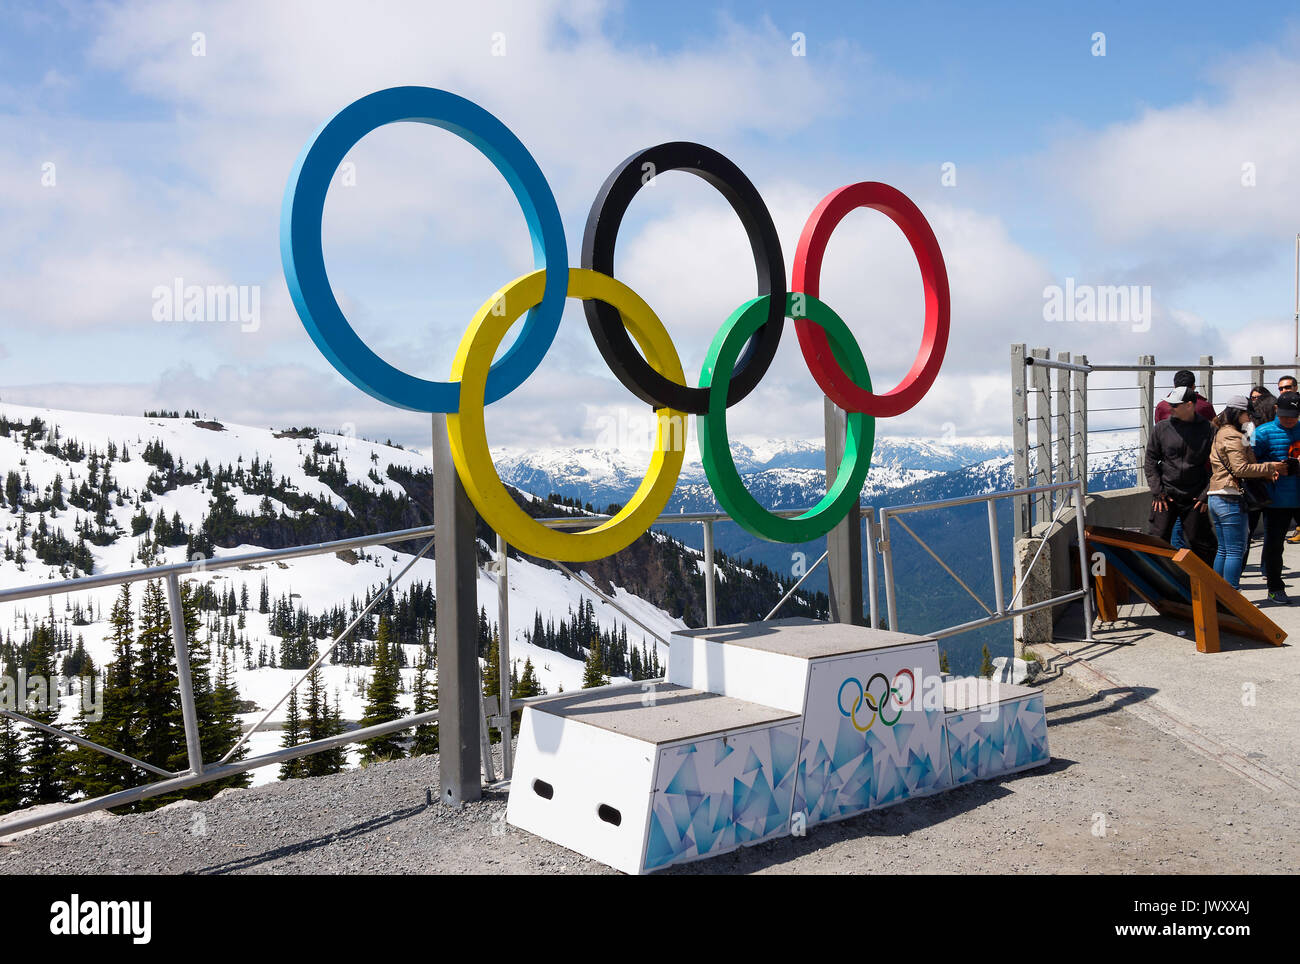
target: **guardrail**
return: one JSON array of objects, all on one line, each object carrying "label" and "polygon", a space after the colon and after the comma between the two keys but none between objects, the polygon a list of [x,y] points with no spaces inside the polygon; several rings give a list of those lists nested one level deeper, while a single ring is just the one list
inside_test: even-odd
[{"label": "guardrail", "polygon": [[[1058,352],[1017,344],[1011,346],[1012,411],[1014,486],[1019,489],[1078,479],[1084,480],[1084,495],[1098,456],[1129,456],[1135,485],[1144,485],[1141,468],[1158,398],[1173,385],[1156,387],[1157,374],[1189,370],[1197,376],[1197,390],[1217,408],[1228,395],[1249,393],[1251,385],[1266,384],[1266,373],[1298,373],[1297,358],[1278,364],[1266,364],[1262,356],[1253,356],[1249,364],[1217,364],[1209,354],[1192,364],[1156,364],[1154,355],[1140,355],[1137,364],[1090,364],[1086,355]],[[1050,491],[1015,500],[1014,530],[1017,538],[1026,538],[1035,524],[1048,520],[1054,508]],[[1102,447],[1090,447],[1090,440],[1099,436]],[[1137,432],[1135,444],[1124,437]]]},{"label": "guardrail", "polygon": [[[1024,570],[1009,603],[1005,603],[1002,580],[1002,565],[996,507],[998,501],[1072,490],[1078,506],[1085,505],[1085,489],[1081,478],[1072,481],[958,498],[882,508],[879,513],[880,542],[877,548],[883,559],[889,627],[897,627],[896,587],[893,572],[893,552],[890,537],[890,521],[895,521],[989,614],[985,617],[925,633],[937,639],[993,625],[1040,610],[1083,599],[1085,639],[1092,640],[1092,605],[1089,593],[1089,571],[1085,546],[1084,511],[1075,512],[1082,585],[1079,589],[1017,608],[1015,604],[1048,542],[1048,537],[1068,504],[1064,499],[1059,501],[1052,523],[1041,536],[1041,541],[1031,562]],[[980,503],[987,504],[991,560],[994,590],[994,608],[990,608],[901,517],[913,513],[938,510]]]},{"label": "guardrail", "polygon": [[[434,525],[321,543],[114,572],[0,590],[0,604],[160,579],[166,585],[187,755],[188,770],[169,771],[11,710],[0,709],[0,714],[24,726],[32,726],[87,749],[99,751],[163,780],[74,803],[53,811],[0,821],[1,836],[94,811],[121,806],[342,746],[437,721],[437,709],[241,760],[232,759],[247,741],[302,684],[433,546]],[[387,544],[427,540],[273,705],[215,764],[203,760],[189,658],[189,642],[184,624],[180,584],[181,577]],[[716,625],[716,568],[713,556],[713,525],[731,518],[722,512],[664,514],[653,525],[699,524],[704,527],[704,568],[707,626]],[[492,568],[498,577],[499,680],[510,680],[508,574],[508,545],[498,536],[496,564]],[[479,735],[486,751],[489,726],[508,733],[510,712],[547,696],[525,699],[485,700]],[[561,569],[656,639],[664,638],[589,581],[560,563]],[[597,513],[537,520],[550,528],[579,529],[597,524],[609,517]],[[504,775],[511,773],[510,740],[502,740]],[[496,780],[490,752],[482,755],[489,784]],[[770,618],[808,576],[806,572],[765,618]],[[786,518],[804,513],[804,508],[774,512]],[[863,512],[871,532],[870,510]],[[871,566],[871,585],[876,584]]]},{"label": "guardrail", "polygon": [[[232,759],[252,735],[361,622],[433,546],[434,525],[309,545],[199,560],[0,590],[0,604],[162,578],[167,588],[189,769],[173,773],[7,709],[0,713],[23,726],[33,726],[88,749],[102,752],[163,779],[36,814],[0,821],[0,836],[29,829],[97,810],[121,806],[439,720],[437,709],[240,760]],[[423,539],[427,541],[304,672],[219,761],[209,764],[202,756],[181,601],[180,578],[252,565]],[[990,616],[927,634],[940,638],[991,625],[1051,606],[1083,598],[1087,636],[1091,637],[1091,606],[1088,596],[1082,513],[1077,513],[1083,589],[1018,608],[1014,605],[1039,556],[1035,554],[1009,604],[1004,604],[995,502],[1073,489],[1081,506],[1085,489],[1079,480],[976,496],[879,509],[879,523],[873,519],[874,509],[864,506],[861,517],[866,528],[869,623],[879,627],[875,553],[882,555],[889,626],[898,626],[890,527],[892,521],[906,530],[988,611]],[[981,502],[988,503],[996,606],[992,611],[900,517],[907,514]],[[665,514],[654,525],[700,524],[704,535],[703,567],[706,591],[706,625],[716,625],[716,569],[713,557],[713,526],[731,518],[723,512]],[[508,572],[508,546],[499,536],[492,571],[498,582],[499,680],[510,680]],[[510,713],[531,703],[554,698],[558,693],[524,699],[484,700],[479,729],[484,752],[490,727],[508,734]],[[653,637],[666,640],[598,587],[562,563],[557,566]],[[586,514],[537,520],[552,528],[578,528],[598,524],[608,516]],[[829,554],[829,548],[786,592],[764,619],[771,619]],[[502,739],[503,775],[511,774],[510,740]],[[481,753],[489,784],[496,780],[490,751]],[[807,509],[777,510],[784,517],[799,515]],[[611,689],[656,681],[611,684]]]}]

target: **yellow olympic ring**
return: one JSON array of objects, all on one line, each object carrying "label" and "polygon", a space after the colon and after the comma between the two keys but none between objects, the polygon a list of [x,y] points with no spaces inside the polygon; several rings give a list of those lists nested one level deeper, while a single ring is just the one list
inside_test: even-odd
[{"label": "yellow olympic ring", "polygon": [[[524,274],[493,294],[476,313],[458,348],[451,370],[451,381],[460,381],[459,411],[446,415],[452,458],[469,498],[488,525],[519,551],[539,558],[580,562],[611,556],[634,542],[663,511],[675,487],[684,459],[685,413],[667,408],[658,408],[656,441],[649,471],[632,497],[616,515],[589,530],[565,533],[542,526],[519,507],[500,480],[487,443],[484,415],[484,400],[489,369],[502,340],[517,319],[542,300],[547,272],[543,269]],[[570,268],[567,297],[599,300],[615,308],[652,367],[671,381],[683,384],[685,377],[678,354],[661,320],[635,292],[612,277],[591,270]]]},{"label": "yellow olympic ring", "polygon": [[[878,710],[874,701],[869,694],[863,693],[855,702],[853,709],[850,715],[851,723],[858,732],[866,732],[870,730],[876,720],[878,714]],[[866,727],[860,726],[856,717],[856,713],[864,700],[864,698],[873,711],[871,721]]]}]

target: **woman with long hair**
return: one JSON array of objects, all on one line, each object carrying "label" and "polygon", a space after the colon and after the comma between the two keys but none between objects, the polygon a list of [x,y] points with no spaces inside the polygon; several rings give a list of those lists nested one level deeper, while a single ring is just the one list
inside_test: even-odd
[{"label": "woman with long hair", "polygon": [[1248,525],[1241,480],[1255,478],[1274,480],[1286,472],[1286,462],[1257,463],[1253,449],[1247,440],[1252,417],[1250,402],[1245,396],[1234,396],[1214,421],[1217,430],[1212,445],[1210,459],[1212,476],[1208,491],[1208,509],[1218,542],[1218,548],[1213,567],[1233,588],[1238,588],[1248,542]]}]

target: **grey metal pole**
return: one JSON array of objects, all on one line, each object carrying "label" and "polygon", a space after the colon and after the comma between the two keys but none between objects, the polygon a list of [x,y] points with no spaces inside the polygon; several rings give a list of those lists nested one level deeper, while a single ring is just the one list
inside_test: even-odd
[{"label": "grey metal pole", "polygon": [[[1137,374],[1137,384],[1139,391],[1139,446],[1136,456],[1136,485],[1143,485],[1143,470],[1145,458],[1145,452],[1154,420],[1154,392],[1155,374],[1153,370],[1139,370]],[[1153,355],[1141,355],[1138,361],[1139,366],[1153,366],[1155,362]]]},{"label": "grey metal pole", "polygon": [[[1027,353],[1025,344],[1013,344],[1011,348],[1011,370],[1012,392],[1013,465],[1014,469],[1013,488],[1020,489],[1028,487],[1028,420],[1026,363]],[[1015,539],[1027,538],[1029,534],[1029,497],[1021,495],[1013,499],[1014,512],[1013,527]]]},{"label": "grey metal pole", "polygon": [[[1251,357],[1251,364],[1257,366],[1252,373],[1253,380],[1252,387],[1256,385],[1264,386],[1264,376],[1265,376],[1263,356],[1256,355]],[[1249,395],[1249,391],[1245,394]]]},{"label": "grey metal pole", "polygon": [[[1072,371],[1063,368],[1056,371],[1057,384],[1056,407],[1056,450],[1055,481],[1062,482],[1070,478],[1072,463],[1070,422],[1071,400],[1070,388]],[[1057,360],[1069,364],[1071,360],[1071,353],[1061,351],[1057,356]],[[1056,498],[1068,500],[1073,493],[1069,489],[1058,492]]]},{"label": "grey metal pole", "polygon": [[1208,355],[1204,355],[1200,357],[1201,373],[1201,379],[1205,394],[1206,399],[1214,406],[1213,381],[1213,356]]},{"label": "grey metal pole", "polygon": [[[1081,483],[1083,495],[1086,499],[1088,479],[1088,400],[1087,395],[1089,374],[1085,371],[1075,373],[1073,381],[1074,391],[1074,406],[1073,417],[1074,433],[1073,448],[1075,463],[1074,475]],[[1076,362],[1087,366],[1087,355],[1076,355]]]},{"label": "grey metal pole", "polygon": [[712,521],[702,522],[703,534],[704,568],[706,613],[706,627],[716,627],[716,597],[714,551],[714,533]]},{"label": "grey metal pole", "polygon": [[875,535],[875,523],[871,508],[864,512],[864,519],[866,530],[866,540],[869,622],[870,628],[879,629],[878,594],[878,582],[876,566],[876,558],[877,546]]},{"label": "grey metal pole", "polygon": [[999,536],[997,514],[995,501],[989,500],[987,504],[994,588],[997,613],[1003,613],[1005,608],[1004,601]]},{"label": "grey metal pole", "polygon": [[445,415],[433,414],[432,421],[436,579],[435,583],[437,675],[439,690],[440,795],[443,802],[458,806],[481,799],[481,758],[479,740],[483,702],[478,684],[477,622],[477,569],[474,509],[460,481],[451,456]]},{"label": "grey metal pole", "polygon": [[[846,517],[827,534],[828,591],[830,600],[830,621],[862,626],[865,621],[863,611],[860,507],[856,497]],[[826,474],[828,487],[833,484],[845,451],[846,415],[827,397],[824,401]]]},{"label": "grey metal pole", "polygon": [[[1034,410],[1036,463],[1034,476],[1036,485],[1049,485],[1052,481],[1052,401],[1050,389],[1050,369],[1044,366],[1032,366],[1032,387],[1035,403]],[[1052,516],[1053,504],[1053,493],[1043,492],[1035,495],[1033,501],[1035,523],[1040,523]],[[1046,348],[1036,348],[1031,351],[1032,358],[1050,359],[1050,351]]]},{"label": "grey metal pole", "polygon": [[497,534],[497,549],[499,566],[498,575],[499,676],[500,684],[499,702],[504,719],[502,734],[502,766],[504,778],[509,779],[513,768],[510,700],[512,696],[510,644],[508,563],[508,547],[502,535]]},{"label": "grey metal pole", "polygon": [[880,520],[881,538],[880,543],[883,565],[883,571],[885,582],[887,629],[894,632],[900,631],[898,626],[894,577],[892,558],[892,550],[889,539],[888,521],[889,517],[886,509],[880,509]]},{"label": "grey metal pole", "polygon": [[204,773],[204,768],[193,689],[186,631],[179,582],[175,573],[167,575],[166,584],[178,677],[179,691],[190,771],[196,775]]},{"label": "grey metal pole", "polygon": [[1085,622],[1085,640],[1092,642],[1093,612],[1091,598],[1089,592],[1089,582],[1090,572],[1085,541],[1086,536],[1085,527],[1085,493],[1080,482],[1076,510],[1076,517],[1081,583],[1083,594],[1082,598]]}]

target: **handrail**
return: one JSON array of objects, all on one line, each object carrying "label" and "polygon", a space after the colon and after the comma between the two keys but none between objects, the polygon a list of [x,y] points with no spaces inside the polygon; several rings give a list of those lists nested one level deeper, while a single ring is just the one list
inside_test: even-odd
[{"label": "handrail", "polygon": [[[1033,559],[1025,570],[1009,605],[1003,606],[1000,572],[1000,554],[994,504],[998,500],[1023,498],[1031,495],[1073,489],[1077,506],[1084,507],[1086,490],[1081,479],[1069,481],[915,504],[880,508],[879,513],[880,541],[877,550],[882,554],[885,574],[888,626],[897,630],[897,608],[893,569],[892,548],[889,537],[889,520],[910,513],[981,503],[989,505],[989,528],[997,612],[990,612],[982,600],[977,599],[989,615],[969,622],[927,633],[936,639],[998,623],[1042,609],[1081,598],[1083,602],[1086,640],[1092,639],[1092,609],[1088,589],[1089,572],[1084,539],[1084,512],[1081,507],[1075,514],[1078,536],[1080,569],[1083,589],[1016,608],[1015,603],[1046,543],[1046,533]],[[1067,503],[1062,499],[1048,532],[1054,527]],[[937,559],[937,555],[909,528],[913,538]],[[956,579],[973,595],[968,586]],[[900,517],[898,523],[907,528]]]}]

